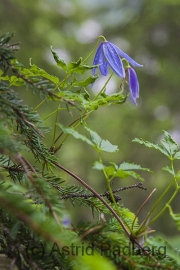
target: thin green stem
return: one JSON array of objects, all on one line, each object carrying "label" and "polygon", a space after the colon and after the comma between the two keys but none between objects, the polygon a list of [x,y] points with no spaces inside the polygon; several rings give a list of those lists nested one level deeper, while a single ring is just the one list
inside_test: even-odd
[{"label": "thin green stem", "polygon": [[[59,108],[55,110],[44,118],[43,120],[45,121],[46,120],[54,114],[57,113],[57,110],[66,110],[66,108]],[[70,106],[70,108],[71,108],[71,107]],[[72,108],[73,108],[73,107],[72,106]]]},{"label": "thin green stem", "polygon": [[92,51],[91,52],[82,62],[83,63],[88,59],[89,59],[96,49],[98,45],[99,39],[101,38],[105,41],[106,41],[105,37],[100,35],[97,40],[95,45]]},{"label": "thin green stem", "polygon": [[175,191],[167,203],[161,211],[149,222],[148,226],[151,224],[163,214],[163,213],[171,202],[172,202],[179,190],[179,188],[175,190]]},{"label": "thin green stem", "polygon": [[107,85],[112,77],[114,73],[115,72],[112,72],[108,79],[105,83],[103,87],[102,88],[94,98],[93,101],[97,99],[99,96],[105,89]]},{"label": "thin green stem", "polygon": [[54,146],[55,139],[57,126],[56,124],[58,121],[59,112],[60,106],[60,101],[56,112],[55,122],[54,127],[53,140],[52,145]]},{"label": "thin green stem", "polygon": [[134,226],[134,225],[137,218],[140,212],[144,206],[151,197],[152,195],[156,190],[155,188],[146,199],[138,210],[133,221],[132,226],[132,231]]},{"label": "thin green stem", "polygon": [[138,230],[138,231],[142,230],[140,229],[145,227],[144,226],[151,215],[158,205],[162,199],[167,193],[174,182],[174,179],[173,179],[163,193],[160,197],[156,202],[150,211],[145,219],[140,226]]},{"label": "thin green stem", "polygon": [[45,99],[41,101],[34,109],[35,112],[46,100],[47,99]]},{"label": "thin green stem", "polygon": [[[82,119],[83,117],[84,119],[84,120],[94,111],[92,110],[88,112],[87,113],[87,109],[85,109],[82,114],[82,116],[77,119],[72,123],[69,126],[69,127],[73,125],[75,122],[76,124],[75,123],[74,128],[77,128],[80,123],[81,122],[76,123],[77,121]],[[113,71],[107,80],[102,88],[94,98],[93,101],[95,101],[102,92],[103,92],[111,78],[113,74]],[[60,149],[62,145],[66,140],[69,136],[69,135],[68,133],[65,137],[57,147],[56,146],[55,152],[56,152]],[[61,133],[58,137],[58,138],[56,138],[55,142],[57,142],[59,138],[63,135],[63,133]]]},{"label": "thin green stem", "polygon": [[[113,180],[113,177],[109,178],[105,170],[103,168],[103,172],[107,183],[107,187],[113,203],[115,207],[116,211],[116,213],[120,216],[121,216],[121,212],[118,206],[116,201],[115,200],[114,195],[112,191],[111,184],[110,185],[112,178]],[[132,231],[131,229],[128,225],[126,221],[122,218],[123,222],[127,227],[131,233],[132,235]],[[99,154],[99,160],[102,164],[102,161],[100,153]]]},{"label": "thin green stem", "polygon": [[[171,203],[171,202],[174,198],[178,192],[179,188],[178,184],[176,180],[176,175],[174,169],[173,160],[174,159],[170,158],[171,164],[171,169],[173,173],[174,177],[167,187],[163,193],[156,202],[150,211],[145,219],[141,224],[137,232],[140,232],[146,230],[149,225],[151,224],[161,216],[166,209],[167,208],[167,204]],[[150,217],[159,204],[163,198],[167,193],[170,189],[173,184],[174,182],[176,186],[176,189],[172,196],[171,197],[168,202],[158,214],[149,222],[148,221]]]},{"label": "thin green stem", "polygon": [[[86,113],[71,123],[69,126],[70,127],[74,124],[75,124],[74,127],[75,128],[77,128],[79,126],[80,122],[80,121],[78,120],[82,120],[84,117],[84,120],[88,117],[91,112],[92,114],[92,111],[91,111],[87,113]],[[57,147],[55,148],[54,153],[56,153],[61,147],[66,140],[70,135],[71,134],[67,134],[65,137]],[[57,142],[59,138],[63,135],[63,132],[61,132],[59,136],[56,138],[55,143]],[[78,123],[75,122],[79,121]]]},{"label": "thin green stem", "polygon": [[[118,211],[118,207],[114,197],[114,195],[111,188],[111,183],[110,185],[111,182],[105,170],[103,168],[103,172],[107,183],[107,187],[112,200],[115,206],[117,213]],[[99,161],[102,163],[101,153],[99,151]]]}]

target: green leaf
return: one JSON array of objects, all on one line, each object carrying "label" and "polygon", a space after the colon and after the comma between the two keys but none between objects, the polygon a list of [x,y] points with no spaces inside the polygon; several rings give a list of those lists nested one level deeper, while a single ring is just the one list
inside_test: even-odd
[{"label": "green leaf", "polygon": [[175,178],[179,180],[180,178],[180,170],[176,173]]},{"label": "green leaf", "polygon": [[118,151],[118,147],[114,145],[112,145],[109,141],[101,139],[101,137],[95,132],[90,129],[86,126],[84,126],[86,130],[90,133],[91,139],[93,141],[91,141],[86,137],[85,136],[80,134],[75,130],[73,128],[65,127],[62,125],[58,123],[57,124],[61,129],[64,133],[72,135],[73,137],[77,139],[82,139],[80,140],[84,141],[90,145],[91,145],[96,149],[99,151],[110,152],[114,152]]},{"label": "green leaf", "polygon": [[122,94],[122,92],[118,92],[120,93],[116,93],[109,95],[106,96],[106,100],[107,100],[109,104],[123,104],[126,100],[127,97]]},{"label": "green leaf", "polygon": [[58,77],[51,75],[42,69],[41,69],[34,64],[31,64],[30,62],[30,67],[31,65],[30,69],[23,69],[22,73],[28,77],[35,76],[33,75],[37,76],[41,76],[51,81],[57,85],[58,83],[59,85],[59,81]]},{"label": "green leaf", "polygon": [[95,163],[94,161],[93,168],[94,169],[99,170],[103,170],[105,167],[101,162],[97,161]]},{"label": "green leaf", "polygon": [[[10,78],[7,74],[6,76],[4,76],[0,77],[0,79],[3,80],[8,80],[9,82]],[[3,71],[0,75],[1,76],[3,73]],[[1,69],[0,71],[1,73]]]},{"label": "green leaf", "polygon": [[83,74],[88,70],[92,70],[95,66],[84,65],[80,65],[74,68],[69,70],[68,72],[71,73]]},{"label": "green leaf", "polygon": [[134,138],[133,142],[137,142],[141,144],[144,144],[146,147],[153,148],[159,151],[170,158],[171,160],[176,159],[180,159],[180,155],[179,148],[178,144],[174,141],[168,132],[164,131],[164,137],[161,141],[162,145],[158,144],[154,144],[147,141],[143,141],[143,139]]},{"label": "green leaf", "polygon": [[167,205],[167,206],[169,209],[170,214],[173,220],[174,220],[178,230],[180,231],[180,214],[174,214],[170,205]]},{"label": "green leaf", "polygon": [[171,167],[167,166],[165,167],[163,167],[162,170],[166,171],[173,175],[174,175],[174,173]]},{"label": "green leaf", "polygon": [[176,152],[175,156],[174,154],[174,159],[180,159],[180,151],[178,151],[179,152]]},{"label": "green leaf", "polygon": [[[82,259],[87,263],[88,267],[87,269],[92,269],[96,270],[100,269],[107,270],[115,270],[117,269],[113,263],[105,257],[99,254],[96,254],[96,252],[93,256],[89,256],[86,254],[85,256],[83,255]],[[78,270],[77,269],[79,270],[79,267],[74,270]]]},{"label": "green leaf", "polygon": [[9,81],[10,86],[13,86],[11,85],[16,86],[21,86],[25,84],[24,80],[23,79],[13,75],[14,76],[9,77],[7,74],[6,76],[4,76],[0,78],[1,80],[5,80]]},{"label": "green leaf", "polygon": [[11,76],[9,81],[10,83],[10,85],[19,86],[21,86],[25,84],[24,80],[21,78],[15,77],[17,76]]},{"label": "green leaf", "polygon": [[87,138],[83,135],[80,134],[75,130],[73,128],[65,127],[62,125],[58,123],[57,124],[65,134],[68,134],[73,136],[74,138],[79,139],[89,144],[90,145],[94,146],[94,144]]},{"label": "green leaf", "polygon": [[117,145],[113,145],[107,140],[102,140],[100,145],[99,146],[99,150],[106,152],[112,153],[120,151],[119,150]]},{"label": "green leaf", "polygon": [[95,82],[98,77],[98,75],[94,75],[96,76],[91,76],[86,79],[87,80],[77,82],[73,85],[75,86],[80,86],[85,87]]},{"label": "green leaf", "polygon": [[60,59],[57,53],[52,49],[52,48],[51,46],[51,51],[53,55],[54,59],[56,62],[58,66],[60,66],[65,72],[67,69],[66,64],[65,63],[63,59],[62,61],[61,57]]},{"label": "green leaf", "polygon": [[112,164],[115,169],[118,170],[118,168],[119,168],[117,164],[113,162],[110,162],[110,164]]},{"label": "green leaf", "polygon": [[86,126],[84,126],[86,130],[90,133],[91,139],[96,146],[98,151],[102,151],[111,153],[116,152],[118,151],[118,147],[117,145],[113,145],[107,140],[103,140],[97,133]]},{"label": "green leaf", "polygon": [[104,93],[101,95],[99,95],[98,99],[88,102],[89,103],[85,102],[83,104],[86,109],[89,109],[94,110],[98,109],[99,106],[110,106],[112,104],[123,104],[125,102],[126,98],[127,97],[125,97],[120,93],[116,94],[118,93],[111,95],[107,95]]},{"label": "green leaf", "polygon": [[93,165],[93,169],[100,170],[105,170],[105,171],[109,177],[110,176],[111,176],[116,173],[116,170],[114,166],[106,166],[102,163],[98,161],[96,161]]},{"label": "green leaf", "polygon": [[[99,170],[104,170],[109,177],[113,177],[126,178],[130,176],[136,179],[138,179],[142,181],[144,181],[144,180],[140,175],[133,171],[124,170],[117,167],[117,165],[111,164],[114,166],[106,166],[104,165],[100,162],[96,161],[94,164],[93,168]],[[144,169],[146,170],[146,168],[141,168]],[[148,169],[147,169],[148,171],[150,170]],[[111,180],[113,180],[112,178]]]},{"label": "green leaf", "polygon": [[147,141],[143,141],[143,139],[136,138],[132,140],[134,141],[132,142],[137,142],[137,143],[145,145],[146,147],[153,148],[159,151],[164,154],[164,155],[169,156],[169,155],[166,149],[164,149],[164,147],[162,145],[158,144],[154,144]]},{"label": "green leaf", "polygon": [[114,166],[105,166],[104,171],[105,169],[106,174],[109,176],[115,176],[117,171]]},{"label": "green leaf", "polygon": [[136,179],[139,179],[140,181],[144,181],[144,177],[143,179],[140,175],[133,171],[126,171],[119,169],[118,169],[116,173],[113,174],[114,177],[126,178],[130,176]]},{"label": "green leaf", "polygon": [[140,165],[132,163],[124,162],[119,166],[119,169],[127,171],[125,170],[142,170],[146,171],[151,172],[149,168],[142,168]]},{"label": "green leaf", "polygon": [[161,141],[162,144],[169,154],[171,158],[172,157],[179,151],[179,147],[177,143],[173,140],[171,136],[168,132],[164,131],[164,139],[162,140]]},{"label": "green leaf", "polygon": [[77,62],[69,62],[67,66],[68,67],[68,71],[72,70],[78,67],[79,67],[79,66],[82,62],[82,58],[81,56]]}]

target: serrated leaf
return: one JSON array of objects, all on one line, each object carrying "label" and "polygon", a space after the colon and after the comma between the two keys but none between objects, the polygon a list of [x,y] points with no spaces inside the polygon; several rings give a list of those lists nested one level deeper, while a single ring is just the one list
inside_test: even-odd
[{"label": "serrated leaf", "polygon": [[119,149],[118,148],[116,145],[112,145],[109,141],[101,139],[101,137],[95,132],[91,130],[86,126],[84,126],[87,131],[89,131],[91,138],[92,141],[91,141],[86,137],[85,136],[80,134],[75,130],[73,128],[65,127],[62,125],[58,123],[57,124],[61,129],[64,133],[72,135],[73,137],[77,139],[82,139],[80,140],[84,141],[90,145],[91,145],[96,149],[99,151],[111,152],[115,152]]},{"label": "serrated leaf", "polygon": [[24,80],[15,76],[11,76],[9,81],[10,85],[17,86],[21,86],[25,84]]},{"label": "serrated leaf", "polygon": [[59,80],[58,77],[51,75],[42,69],[41,69],[34,64],[31,64],[30,62],[30,67],[31,65],[30,69],[23,69],[22,74],[26,75],[28,77],[35,76],[33,75],[37,76],[41,76],[51,81],[55,84],[57,84],[55,85],[59,84]]},{"label": "serrated leaf", "polygon": [[58,66],[60,66],[65,72],[67,68],[65,63],[64,60],[61,59],[58,55],[52,48],[51,46],[51,51],[53,55],[53,57]]},{"label": "serrated leaf", "polygon": [[118,165],[116,163],[112,162],[109,163],[112,164],[117,171],[118,169]]},{"label": "serrated leaf", "polygon": [[171,174],[174,175],[174,173],[171,167],[167,166],[165,167],[163,167],[162,170],[167,171]]},{"label": "serrated leaf", "polygon": [[133,171],[126,171],[119,169],[118,169],[116,173],[115,172],[114,177],[126,178],[130,176],[136,179],[139,179],[140,181],[144,181],[144,177],[143,179],[140,175]]},{"label": "serrated leaf", "polygon": [[87,103],[88,102],[84,102],[83,104],[86,109],[89,109],[94,110],[98,109],[99,106],[108,106],[112,104],[123,104],[125,102],[126,98],[127,97],[125,97],[121,94],[117,95],[119,96],[114,96],[110,95],[110,96],[103,95],[99,95],[98,99],[95,100]]},{"label": "serrated leaf", "polygon": [[98,161],[96,161],[93,165],[93,169],[100,170],[104,170],[108,176],[113,176],[116,172],[116,171],[115,167],[111,166],[106,166],[100,162]]},{"label": "serrated leaf", "polygon": [[170,205],[167,205],[169,209],[170,214],[173,220],[174,220],[178,230],[180,231],[180,214],[174,214]]},{"label": "serrated leaf", "polygon": [[74,68],[69,70],[69,73],[73,73],[82,74],[86,72],[84,71],[91,70],[96,66],[94,66],[84,65],[80,65]]},{"label": "serrated leaf", "polygon": [[118,146],[117,145],[113,145],[107,140],[102,140],[102,141],[99,147],[99,150],[107,152],[112,153],[119,151]]},{"label": "serrated leaf", "polygon": [[94,143],[99,151],[103,151],[113,153],[113,152],[117,152],[118,150],[118,146],[114,145],[113,145],[107,140],[103,140],[97,133],[86,126],[84,126],[85,128],[90,134],[92,142]]},{"label": "serrated leaf", "polygon": [[142,170],[146,171],[151,172],[149,168],[142,168],[140,165],[132,163],[124,162],[119,166],[119,169],[127,171],[125,170]]},{"label": "serrated leaf", "polygon": [[120,92],[121,93],[116,93],[109,95],[106,96],[106,100],[109,102],[114,103],[119,103],[117,104],[121,103],[124,103],[126,101],[126,97],[124,97],[124,95]]},{"label": "serrated leaf", "polygon": [[162,144],[167,151],[172,158],[179,150],[179,147],[177,143],[173,140],[171,136],[168,132],[164,131],[164,139],[162,140],[161,141]]},{"label": "serrated leaf", "polygon": [[179,152],[176,152],[175,156],[174,154],[174,159],[180,159],[180,151],[178,151]]},{"label": "serrated leaf", "polygon": [[169,156],[169,154],[165,148],[164,150],[164,147],[162,145],[158,144],[154,144],[147,141],[143,141],[143,139],[136,138],[132,140],[134,141],[132,142],[137,142],[137,143],[145,145],[146,147],[153,148],[159,151],[164,154],[164,155]]},{"label": "serrated leaf", "polygon": [[69,62],[67,66],[68,70],[69,71],[70,71],[78,67],[82,62],[82,58],[81,56],[77,62]]},{"label": "serrated leaf", "polygon": [[101,142],[102,140],[100,136],[94,131],[90,129],[90,128],[85,125],[84,127],[90,134],[91,139],[95,144],[96,145],[98,146]]},{"label": "serrated leaf", "polygon": [[168,132],[164,131],[164,137],[161,141],[162,145],[158,144],[154,144],[147,141],[143,141],[143,139],[134,138],[133,142],[137,142],[141,144],[144,144],[146,147],[153,148],[159,151],[170,158],[171,160],[176,159],[180,159],[180,155],[179,148],[178,144],[173,140],[171,136]]},{"label": "serrated leaf", "polygon": [[94,161],[93,168],[94,169],[99,170],[103,170],[105,167],[101,162],[97,161],[95,163]]},{"label": "serrated leaf", "polygon": [[65,134],[69,134],[73,136],[74,138],[79,139],[89,144],[90,145],[94,146],[94,144],[87,138],[83,135],[79,134],[77,131],[72,128],[66,127],[58,123],[57,124]]},{"label": "serrated leaf", "polygon": [[126,178],[130,176],[136,179],[139,179],[140,181],[144,181],[144,180],[140,175],[133,171],[123,170],[119,168],[117,170],[117,166],[106,166],[102,164],[103,163],[97,161],[96,163],[95,161],[93,168],[99,170],[104,170],[109,177],[113,177],[111,180],[113,180],[114,176],[115,177],[124,178]]},{"label": "serrated leaf", "polygon": [[98,77],[96,74],[95,76],[91,76],[85,80],[84,81],[80,81],[74,84],[74,86],[80,86],[85,87],[89,85],[90,85],[95,82],[95,81]]},{"label": "serrated leaf", "polygon": [[112,166],[105,166],[104,171],[105,169],[106,174],[109,176],[114,176],[116,173],[116,169]]}]

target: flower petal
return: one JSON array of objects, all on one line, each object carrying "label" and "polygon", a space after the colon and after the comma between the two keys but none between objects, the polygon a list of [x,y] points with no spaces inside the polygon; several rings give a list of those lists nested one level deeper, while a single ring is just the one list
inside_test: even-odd
[{"label": "flower petal", "polygon": [[102,45],[103,52],[106,59],[108,63],[112,69],[117,75],[118,77],[123,78],[125,77],[125,73],[123,65],[121,60],[117,53],[115,48],[114,47],[110,42],[103,42]]},{"label": "flower petal", "polygon": [[[103,58],[102,47],[102,43],[101,43],[98,48],[95,55],[93,63],[93,65],[103,64],[103,60],[104,62]],[[93,68],[92,70],[92,74],[95,75],[95,72],[96,68]]]},{"label": "flower petal", "polygon": [[136,98],[140,97],[139,96],[139,84],[138,79],[136,73],[133,68],[129,67],[128,70],[128,77],[129,87],[130,95],[131,99],[134,104],[138,104],[136,102]]},{"label": "flower petal", "polygon": [[121,55],[123,58],[124,58],[131,64],[135,67],[143,67],[143,65],[139,64],[125,53],[121,50],[115,45],[114,44],[109,42],[114,48],[116,50],[117,54]]},{"label": "flower petal", "polygon": [[107,76],[108,72],[108,62],[107,61],[103,61],[105,62],[99,66],[100,71],[103,76]]}]

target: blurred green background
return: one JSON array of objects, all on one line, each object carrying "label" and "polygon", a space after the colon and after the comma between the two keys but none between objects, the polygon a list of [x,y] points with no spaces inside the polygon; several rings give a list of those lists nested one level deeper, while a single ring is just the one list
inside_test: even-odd
[{"label": "blurred green background", "polygon": [[[156,174],[142,173],[146,180],[145,185],[149,191],[133,190],[124,191],[121,195],[123,204],[127,207],[136,212],[153,188],[158,188],[140,215],[141,221],[148,212],[150,207],[166,187],[172,176],[161,170],[161,167],[168,165],[168,160],[156,151],[131,142],[136,137],[156,143],[161,139],[163,134],[162,130],[168,131],[176,141],[180,144],[180,108],[179,104],[180,96],[180,78],[179,74],[180,58],[180,0],[174,0],[110,0],[38,0],[34,1],[12,0],[0,0],[0,35],[9,32],[15,32],[14,43],[20,42],[21,49],[17,54],[19,61],[25,65],[29,66],[29,58],[34,63],[48,72],[62,78],[64,74],[61,69],[56,67],[50,52],[50,45],[66,62],[78,60],[79,56],[86,57],[93,48],[99,35],[104,35],[106,39],[114,43],[138,62],[145,66],[141,69],[136,69],[140,85],[140,97],[138,101],[138,106],[133,105],[129,99],[125,104],[100,109],[88,118],[87,123],[103,138],[119,146],[119,152],[115,154],[104,154],[103,158],[106,163],[113,161],[119,164],[125,161],[130,161],[152,169]],[[70,137],[58,154],[59,162],[73,172],[92,185],[97,191],[101,192],[105,191],[105,181],[102,174],[92,169],[93,162],[98,159],[97,154],[87,145]],[[169,237],[178,233],[167,212],[151,227]],[[30,107],[35,107],[41,101],[30,92],[23,89],[18,93]],[[87,209],[83,207],[81,213],[77,214],[78,208],[74,208],[68,205],[71,210],[73,220],[92,220],[91,213],[87,213]],[[54,101],[53,105],[48,103],[41,106],[39,110],[40,115],[44,118],[58,106]],[[120,80],[114,76],[107,88],[108,93],[119,91]],[[135,183],[135,179],[117,179],[113,186],[125,186]],[[74,119],[69,113],[61,113],[59,121],[69,125]],[[100,76],[93,88],[86,90],[96,92],[101,89],[105,79]],[[178,197],[172,204],[174,212],[180,212]],[[54,116],[45,120],[45,125],[53,127],[55,120]],[[46,142],[49,147],[51,146],[52,131]],[[75,182],[63,173],[64,179],[70,182]],[[94,56],[86,63],[91,64]],[[60,171],[56,174],[62,175]]]}]

